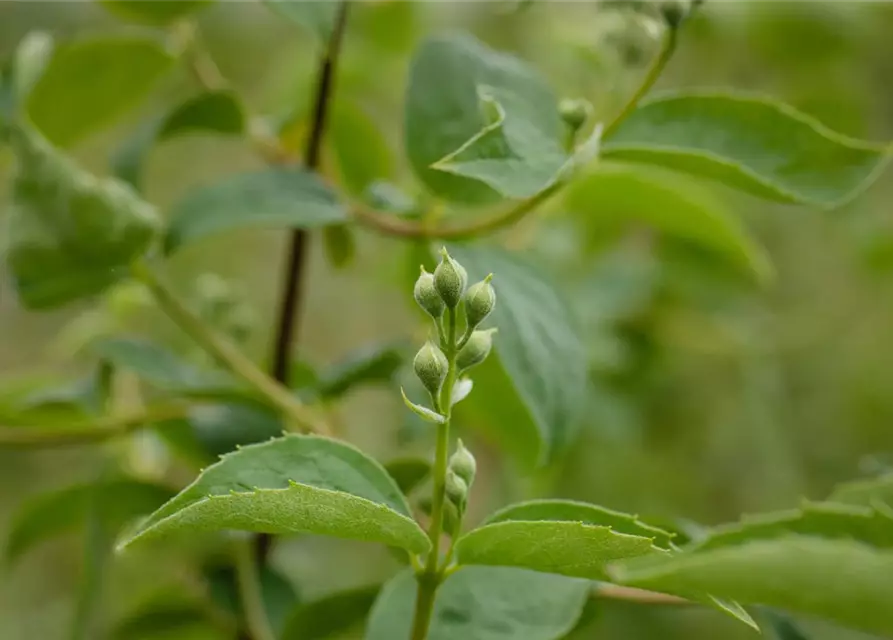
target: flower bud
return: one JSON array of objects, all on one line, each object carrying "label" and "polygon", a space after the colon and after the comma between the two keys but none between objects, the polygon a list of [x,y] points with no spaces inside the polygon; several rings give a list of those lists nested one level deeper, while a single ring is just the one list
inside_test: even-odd
[{"label": "flower bud", "polygon": [[466,482],[452,470],[448,470],[445,479],[445,494],[450,503],[454,505],[460,513],[464,511],[468,493],[468,486]]},{"label": "flower bud", "polygon": [[560,117],[570,130],[575,132],[582,127],[591,116],[593,108],[590,102],[584,99],[565,99],[560,102],[559,108]]},{"label": "flower bud", "polygon": [[418,352],[415,357],[413,363],[414,372],[425,387],[433,396],[437,396],[448,373],[449,364],[446,357],[440,349],[429,340]]},{"label": "flower bud", "polygon": [[469,287],[465,297],[465,308],[468,330],[470,331],[476,327],[490,314],[495,306],[496,300],[495,290],[490,283],[493,277],[490,273],[484,280]]},{"label": "flower bud", "polygon": [[447,251],[444,247],[441,251],[442,260],[436,268],[434,274],[434,287],[448,309],[456,308],[462,298],[467,282],[467,274],[464,268],[449,256]]},{"label": "flower bud", "polygon": [[688,15],[691,8],[690,0],[663,0],[660,5],[660,12],[665,22],[670,29],[677,29],[682,23]]},{"label": "flower bud", "polygon": [[461,439],[458,441],[456,450],[449,460],[449,469],[465,482],[468,487],[472,486],[476,473],[476,462],[474,457],[469,450],[464,447]]},{"label": "flower bud", "polygon": [[459,370],[464,370],[477,365],[484,361],[490,353],[492,346],[492,334],[496,332],[496,328],[486,330],[474,331],[469,339],[459,352],[456,359],[456,364]]},{"label": "flower bud", "polygon": [[440,318],[444,312],[445,306],[443,301],[437,291],[434,284],[434,276],[426,271],[422,265],[420,275],[415,284],[413,297],[422,309],[435,319]]}]

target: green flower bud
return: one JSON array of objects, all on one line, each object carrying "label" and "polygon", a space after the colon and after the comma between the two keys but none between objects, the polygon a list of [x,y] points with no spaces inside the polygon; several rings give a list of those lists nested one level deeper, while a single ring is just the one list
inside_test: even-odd
[{"label": "green flower bud", "polygon": [[434,274],[434,287],[448,309],[454,309],[459,303],[462,298],[467,282],[467,274],[464,268],[449,256],[447,251],[444,247],[441,251],[442,260],[436,268]]},{"label": "green flower bud", "polygon": [[434,276],[426,271],[422,265],[421,270],[421,274],[416,282],[414,289],[414,298],[421,308],[431,316],[436,319],[441,317],[446,306],[437,291],[434,284]]},{"label": "green flower bud", "polygon": [[464,511],[468,493],[468,485],[461,477],[451,470],[448,469],[445,480],[445,494],[450,503],[456,507],[460,513]]},{"label": "green flower bud", "polygon": [[493,277],[490,273],[484,280],[469,287],[465,297],[465,310],[468,330],[472,330],[476,327],[491,313],[495,306],[496,300],[495,290],[490,283]]},{"label": "green flower bud", "polygon": [[492,347],[492,334],[496,332],[495,328],[486,330],[474,331],[469,339],[459,352],[456,359],[456,364],[459,370],[465,370],[481,363],[486,359],[490,352]]},{"label": "green flower bud", "polygon": [[476,472],[476,462],[474,457],[468,449],[466,449],[460,439],[458,441],[456,450],[449,460],[449,470],[456,474],[460,478],[465,481],[468,487],[472,486]]},{"label": "green flower bud", "polygon": [[660,5],[660,12],[668,27],[672,29],[677,29],[689,14],[691,6],[690,0],[664,0]]},{"label": "green flower bud", "polygon": [[413,363],[414,372],[429,392],[435,396],[439,394],[444,381],[448,373],[449,364],[446,357],[440,349],[429,340],[418,352],[415,357]]},{"label": "green flower bud", "polygon": [[575,132],[582,127],[591,116],[593,111],[592,103],[584,99],[563,99],[559,105],[559,110],[560,116],[569,129]]}]

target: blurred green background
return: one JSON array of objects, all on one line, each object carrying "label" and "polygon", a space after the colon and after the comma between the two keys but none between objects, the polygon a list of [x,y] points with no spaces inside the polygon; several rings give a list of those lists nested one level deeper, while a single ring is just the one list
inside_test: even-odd
[{"label": "blurred green background", "polygon": [[[893,220],[893,173],[887,172],[864,194],[835,212],[769,204],[711,186],[767,249],[778,275],[761,288],[708,254],[640,226],[611,234],[559,204],[503,234],[506,245],[526,251],[559,277],[586,328],[594,392],[578,445],[552,469],[520,480],[510,461],[474,429],[474,414],[463,426],[485,468],[475,496],[474,516],[515,496],[547,494],[582,499],[656,518],[682,518],[708,524],[734,519],[741,513],[793,506],[803,497],[822,498],[835,482],[876,473],[893,463]],[[714,2],[685,26],[679,50],[657,88],[725,87],[767,94],[785,100],[840,132],[875,141],[893,140],[893,4],[877,2]],[[401,155],[402,100],[408,61],[416,44],[432,31],[468,29],[490,45],[515,52],[541,70],[561,96],[586,96],[604,118],[615,112],[636,84],[658,41],[649,25],[602,10],[593,2],[535,2],[522,12],[509,2],[430,3],[376,2],[355,7],[336,88],[340,98],[360,106],[384,132],[394,156],[392,177],[409,191],[418,190]],[[362,230],[355,263],[340,271],[327,264],[319,241],[314,243],[300,338],[300,357],[317,364],[332,363],[371,342],[416,343],[425,333],[408,295],[412,257],[406,244]],[[201,32],[215,60],[254,112],[279,116],[307,109],[315,57],[313,40],[256,2],[221,2],[197,14]],[[0,639],[64,638],[80,585],[83,540],[72,536],[43,546],[0,573]],[[215,272],[231,282],[255,320],[247,347],[259,361],[267,357],[286,239],[284,232],[240,233],[207,241],[174,257],[177,288],[188,294],[201,274]],[[101,447],[51,452],[0,452],[0,533],[18,504],[43,491],[94,478],[97,464],[111,454],[142,477],[188,480],[192,472],[147,434]],[[0,389],[14,389],[20,379],[66,379],[90,364],[73,353],[95,316],[87,306],[42,314],[25,312],[5,283],[0,295]],[[195,136],[168,141],[153,150],[146,169],[145,194],[163,210],[198,183],[262,164],[244,141]],[[358,544],[309,538],[282,541],[273,560],[306,597],[387,577],[395,567],[387,555]],[[661,608],[603,602],[594,621],[574,637],[685,640],[755,637],[747,629],[708,610]],[[116,557],[104,593],[104,618],[112,621],[160,589],[193,593],[202,587],[187,559],[195,544]],[[407,443],[418,452],[426,449],[392,387],[357,390],[332,410],[350,439],[385,460]],[[47,30],[58,39],[134,30],[90,2],[0,2],[0,56],[7,55],[30,30]],[[97,173],[108,173],[108,157],[140,123],[191,92],[193,82],[185,71],[171,74],[129,118],[76,148],[76,156]],[[191,346],[148,306],[119,319],[121,331],[153,335],[188,354]],[[805,620],[810,638],[854,640],[864,636]],[[216,638],[213,632],[196,630],[196,637]]]}]

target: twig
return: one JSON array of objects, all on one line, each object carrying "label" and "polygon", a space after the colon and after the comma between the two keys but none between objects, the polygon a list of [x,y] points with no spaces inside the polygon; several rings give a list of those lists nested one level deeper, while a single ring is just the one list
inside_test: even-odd
[{"label": "twig", "polygon": [[258,567],[249,537],[235,541],[235,565],[239,592],[244,611],[246,624],[253,640],[276,640],[276,636],[272,629],[265,609]]}]

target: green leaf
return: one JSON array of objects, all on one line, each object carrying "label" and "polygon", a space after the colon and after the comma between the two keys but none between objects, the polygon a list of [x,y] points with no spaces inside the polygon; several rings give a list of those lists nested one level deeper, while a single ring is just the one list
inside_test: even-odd
[{"label": "green leaf", "polygon": [[214,0],[99,0],[100,4],[110,12],[122,19],[137,23],[155,26],[164,26],[170,24],[210,5]]},{"label": "green leaf", "polygon": [[257,172],[230,176],[216,183],[195,189],[176,205],[170,213],[170,223],[165,250],[172,252],[186,245],[218,233],[246,229],[291,227],[300,228],[315,228],[345,221],[347,214],[333,192],[314,175],[300,169],[273,168]]},{"label": "green leaf", "polygon": [[[558,640],[572,629],[581,615],[591,589],[588,581],[512,568],[480,567],[464,567],[448,577],[437,593],[428,640]],[[403,572],[385,586],[373,608],[364,640],[409,640],[416,596],[416,583],[411,572]]]},{"label": "green leaf", "polygon": [[616,532],[631,535],[650,538],[655,546],[666,549],[670,547],[673,534],[640,521],[637,516],[611,510],[597,505],[567,500],[535,500],[508,506],[494,513],[485,520],[485,525],[509,521],[566,521],[579,522],[589,525],[609,527]]},{"label": "green leaf", "polygon": [[242,105],[234,91],[226,90],[208,92],[192,97],[177,106],[164,116],[148,123],[122,145],[112,158],[112,168],[118,177],[139,189],[143,165],[152,145],[178,136],[196,133],[215,133],[223,135],[241,135],[245,128],[245,116]]},{"label": "green leaf", "polygon": [[356,105],[342,101],[337,101],[331,115],[330,138],[341,178],[341,182],[348,191],[357,196],[362,196],[371,185],[377,182],[392,179],[394,175],[394,158],[387,139],[378,125]]},{"label": "green leaf", "polygon": [[505,521],[483,526],[464,535],[456,544],[456,553],[459,564],[473,564],[522,567],[544,572],[593,579],[604,579],[606,565],[616,560],[648,554],[659,550],[651,544],[653,539],[614,532],[610,527],[589,525],[581,522],[540,520],[542,521]]},{"label": "green leaf", "polygon": [[337,224],[323,228],[324,247],[329,263],[337,269],[343,268],[347,266],[353,261],[356,251],[356,239],[353,231],[348,224]]},{"label": "green leaf", "polygon": [[875,510],[832,503],[806,503],[801,508],[778,512],[746,516],[740,522],[717,527],[709,531],[707,537],[691,546],[692,551],[700,551],[738,544],[764,538],[775,538],[788,534],[810,535],[828,538],[839,538],[857,540],[872,546],[883,548],[893,548],[893,517]]},{"label": "green leaf", "polygon": [[319,392],[322,397],[330,399],[337,399],[353,388],[362,384],[381,383],[389,382],[404,361],[404,355],[398,347],[392,344],[370,346],[350,355],[343,361],[336,364],[321,373],[318,385]]},{"label": "green leaf", "polygon": [[288,618],[280,640],[326,640],[340,637],[363,622],[381,590],[381,585],[376,584],[338,592],[310,602],[299,604]]},{"label": "green leaf", "polygon": [[433,38],[422,44],[412,64],[406,102],[405,135],[408,156],[417,175],[433,194],[461,203],[480,204],[496,200],[499,192],[511,197],[523,197],[539,191],[556,175],[567,158],[561,148],[562,127],[555,98],[547,84],[531,69],[514,57],[491,50],[470,36],[456,34]]},{"label": "green leaf", "polygon": [[36,133],[15,128],[12,135],[17,167],[12,186],[12,205],[9,212],[6,259],[21,300],[27,307],[37,309],[59,306],[78,299],[98,294],[128,274],[130,263],[146,251],[155,238],[159,223],[155,209],[124,184],[114,179],[99,179],[84,171],[50,145]]},{"label": "green leaf", "polygon": [[410,517],[409,508],[398,487],[379,464],[351,446],[322,437],[289,435],[266,443],[251,445],[226,455],[216,464],[208,468],[188,487],[146,520],[121,547],[139,540],[157,539],[171,534],[236,529],[272,534],[308,533],[378,542],[416,552],[426,552],[429,543],[426,535]]},{"label": "green leaf", "polygon": [[887,473],[876,478],[845,483],[838,486],[827,500],[831,502],[862,505],[885,505],[893,509],[893,473]]},{"label": "green leaf", "polygon": [[[280,573],[265,564],[259,570],[261,594],[267,618],[278,639],[285,626],[290,613],[299,603],[299,594],[293,585]],[[211,565],[203,568],[204,577],[208,584],[211,600],[216,603],[221,610],[237,616],[245,627],[245,616],[236,573],[233,567],[228,565]]]},{"label": "green leaf", "polygon": [[14,56],[13,79],[15,100],[18,102],[26,100],[34,86],[45,71],[54,51],[54,41],[50,34],[38,31],[34,31],[27,34],[18,45]]},{"label": "green leaf", "polygon": [[150,598],[117,622],[109,633],[110,640],[161,640],[165,638],[192,638],[189,634],[192,630],[201,630],[207,628],[210,624],[207,613],[202,603],[194,601],[188,594],[178,593],[174,587]]},{"label": "green leaf", "polygon": [[658,231],[693,243],[729,260],[732,264],[753,275],[760,281],[767,281],[773,274],[772,266],[764,249],[751,237],[738,219],[724,204],[698,185],[665,172],[602,162],[594,173],[577,179],[570,185],[565,204],[573,211],[583,216],[584,226],[601,235],[605,230],[634,222],[644,222]]},{"label": "green leaf", "polygon": [[44,72],[31,91],[27,102],[28,112],[32,121],[52,143],[62,146],[68,146],[107,125],[146,96],[165,72],[170,69],[175,59],[157,40],[146,38],[125,38],[116,36],[83,40],[58,47]]},{"label": "green leaf", "polygon": [[100,506],[100,517],[104,526],[114,532],[135,518],[156,509],[173,495],[173,491],[162,486],[126,478],[120,478],[104,482],[73,486],[57,491],[42,494],[24,504],[13,518],[6,546],[6,556],[9,561],[17,560],[26,552],[43,541],[69,532],[84,525],[94,503]]},{"label": "green leaf", "polygon": [[[538,267],[509,252],[490,246],[449,246],[450,254],[467,269],[470,283],[482,279],[489,273],[495,273],[493,281],[499,301],[487,322],[500,330],[494,341],[494,350],[517,395],[517,401],[529,417],[526,424],[498,416],[490,422],[506,445],[528,463],[544,462],[557,453],[571,441],[586,399],[587,387],[587,370],[586,351],[571,309],[563,298],[557,285]],[[500,406],[494,403],[488,407],[491,392],[490,381],[480,377],[475,369],[476,388],[481,390],[481,401],[474,406],[484,405],[486,411],[500,411]]]},{"label": "green leaf", "polygon": [[263,0],[267,5],[276,13],[296,24],[309,30],[323,42],[327,42],[331,36],[337,15],[337,2],[328,1],[324,2],[305,2],[290,0]]},{"label": "green leaf", "polygon": [[815,120],[785,105],[757,97],[702,93],[667,95],[645,102],[602,141],[602,157],[655,164],[718,181],[761,197],[782,202],[806,203],[832,208],[851,198],[876,178],[888,159],[888,154],[882,147],[846,137],[828,129]]},{"label": "green leaf", "polygon": [[242,445],[264,442],[280,436],[286,429],[278,413],[267,407],[230,402],[231,403],[200,404],[190,409],[188,418],[164,423],[157,426],[156,431],[173,447],[188,457],[204,462],[208,461],[235,450]]},{"label": "green leaf", "polygon": [[893,552],[876,549],[856,541],[791,535],[771,540],[761,540],[699,552],[639,559],[612,566],[610,572],[615,581],[632,586],[690,597],[706,593],[748,604],[760,604],[825,618],[853,628],[882,635],[893,635],[893,612],[889,605],[889,594],[893,592]]},{"label": "green leaf", "polygon": [[408,495],[411,492],[430,476],[431,468],[431,463],[427,460],[419,458],[399,458],[391,461],[384,465],[387,472],[394,480],[404,495]]},{"label": "green leaf", "polygon": [[763,617],[767,620],[768,626],[772,629],[777,640],[807,640],[807,637],[789,617],[774,611],[770,610],[764,612]]},{"label": "green leaf", "polygon": [[447,417],[433,410],[413,402],[408,398],[403,388],[401,386],[401,393],[405,406],[425,421],[437,424],[444,424]]}]

